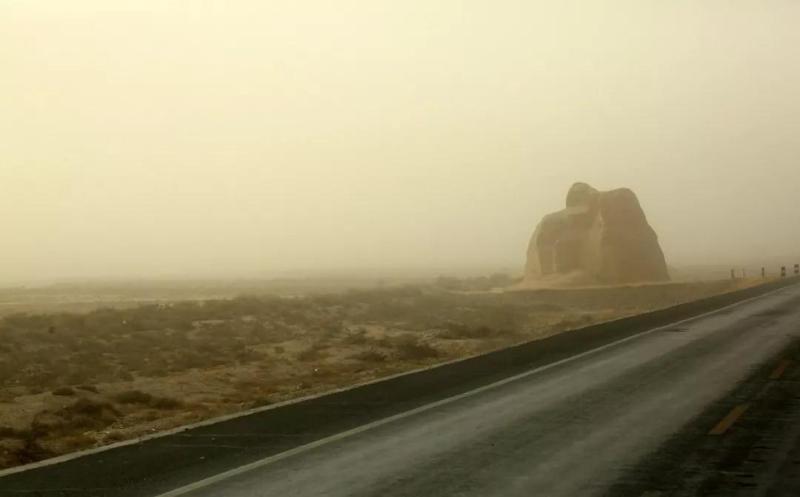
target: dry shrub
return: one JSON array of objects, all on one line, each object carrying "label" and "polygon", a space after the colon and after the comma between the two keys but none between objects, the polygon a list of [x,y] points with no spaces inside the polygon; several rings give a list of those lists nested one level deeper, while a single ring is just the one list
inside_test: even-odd
[{"label": "dry shrub", "polygon": [[51,392],[52,395],[57,396],[72,396],[76,395],[76,391],[69,387],[62,387],[56,389]]},{"label": "dry shrub", "polygon": [[56,445],[57,452],[71,452],[87,448],[95,445],[96,441],[87,435],[80,433],[64,437],[58,439],[56,443],[51,445]]},{"label": "dry shrub", "polygon": [[350,358],[361,362],[372,363],[384,363],[388,359],[387,355],[381,352],[374,349],[371,349],[360,352],[351,355]]},{"label": "dry shrub", "polygon": [[175,357],[170,365],[170,370],[175,371],[182,371],[192,369],[201,369],[209,365],[209,361],[202,355],[189,350],[185,351],[182,351]]},{"label": "dry shrub", "polygon": [[154,396],[145,392],[137,390],[131,390],[127,391],[121,392],[114,396],[115,401],[122,404],[138,404],[148,406],[157,409],[175,409],[183,406],[183,403],[179,400],[171,398]]},{"label": "dry shrub", "polygon": [[107,433],[103,439],[103,443],[113,443],[122,441],[127,438],[123,432],[113,430]]},{"label": "dry shrub", "polygon": [[12,456],[16,463],[21,465],[30,463],[53,457],[58,454],[43,446],[39,441],[32,438],[29,438],[24,441],[24,445],[14,452],[13,456]]},{"label": "dry shrub", "polygon": [[149,405],[155,409],[168,410],[180,408],[184,405],[183,402],[177,399],[166,397],[153,397],[153,398]]},{"label": "dry shrub", "polygon": [[128,391],[120,392],[113,397],[116,402],[123,404],[140,404],[149,405],[153,398],[153,395],[137,390],[130,390]]},{"label": "dry shrub", "polygon": [[133,374],[126,370],[119,370],[117,374],[117,378],[121,381],[133,381],[135,378]]},{"label": "dry shrub", "polygon": [[69,414],[93,416],[103,416],[107,414],[112,414],[117,417],[119,413],[110,403],[84,398],[80,398],[73,404],[63,409],[62,411]]},{"label": "dry shrub", "polygon": [[470,326],[460,323],[446,323],[444,331],[439,333],[439,337],[446,339],[487,339],[496,336],[497,332],[488,326]]},{"label": "dry shrub", "polygon": [[441,352],[427,343],[422,342],[418,339],[413,337],[405,336],[394,341],[393,346],[396,357],[401,360],[407,360],[411,361],[418,360],[422,360],[439,357]]},{"label": "dry shrub", "polygon": [[586,314],[581,314],[579,315],[572,315],[562,319],[556,324],[552,325],[552,329],[557,330],[555,331],[576,329],[590,325],[595,321],[592,315]]},{"label": "dry shrub", "polygon": [[253,401],[250,405],[250,408],[256,409],[255,408],[265,407],[270,405],[274,402],[267,398],[260,398],[262,399],[257,399]]},{"label": "dry shrub", "polygon": [[327,355],[324,352],[325,346],[320,343],[316,343],[299,352],[296,357],[300,361],[306,362],[315,361],[322,359]]},{"label": "dry shrub", "polygon": [[120,413],[109,403],[85,398],[81,398],[72,404],[61,409],[51,411],[47,410],[37,413],[31,424],[31,429],[33,436],[41,438],[59,434],[66,434],[78,431],[98,430],[107,427],[118,419]]},{"label": "dry shrub", "polygon": [[364,328],[358,328],[345,335],[343,342],[347,344],[354,345],[362,345],[366,344],[369,339]]},{"label": "dry shrub", "polygon": [[31,434],[30,430],[21,430],[6,426],[0,426],[0,438],[8,438],[23,439],[30,438]]}]

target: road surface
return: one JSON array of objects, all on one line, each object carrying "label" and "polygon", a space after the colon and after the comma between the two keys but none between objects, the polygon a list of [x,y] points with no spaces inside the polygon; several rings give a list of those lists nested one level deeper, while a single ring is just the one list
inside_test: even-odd
[{"label": "road surface", "polygon": [[[353,496],[409,497],[426,496],[585,496],[605,494],[627,472],[714,403],[736,388],[754,369],[776,359],[800,334],[800,288],[796,285],[698,318],[655,330],[505,380],[293,449],[164,493],[158,497]],[[224,436],[214,440],[224,445]]]}]

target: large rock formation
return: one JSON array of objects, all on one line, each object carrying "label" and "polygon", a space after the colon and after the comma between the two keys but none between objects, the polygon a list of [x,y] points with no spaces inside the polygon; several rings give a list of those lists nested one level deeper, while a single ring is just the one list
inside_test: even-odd
[{"label": "large rock formation", "polygon": [[533,284],[550,281],[569,281],[582,284],[615,284],[665,281],[669,279],[665,258],[656,234],[649,224],[635,194],[630,189],[620,189],[601,193],[585,183],[575,183],[568,192],[565,209],[545,216],[537,227],[529,244],[525,277],[526,283]]}]

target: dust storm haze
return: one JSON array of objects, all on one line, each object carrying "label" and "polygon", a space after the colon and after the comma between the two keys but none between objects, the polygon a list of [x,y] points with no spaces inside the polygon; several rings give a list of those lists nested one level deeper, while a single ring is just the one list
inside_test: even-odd
[{"label": "dust storm haze", "polygon": [[800,4],[792,1],[505,1],[224,2],[7,0],[0,2],[0,210],[4,229],[0,283],[64,278],[264,275],[300,271],[436,269],[503,266],[522,271],[527,240],[540,216],[562,207],[568,185],[582,180],[602,189],[630,186],[637,194],[671,264],[723,263],[800,253],[800,216],[796,207],[800,179]]}]

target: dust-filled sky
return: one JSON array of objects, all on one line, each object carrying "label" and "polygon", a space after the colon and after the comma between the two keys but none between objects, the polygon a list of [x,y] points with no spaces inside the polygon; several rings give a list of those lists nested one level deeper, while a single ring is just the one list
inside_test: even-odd
[{"label": "dust-filled sky", "polygon": [[636,190],[671,264],[724,262],[800,252],[800,2],[793,0],[746,1],[648,0],[568,1],[340,0],[334,1],[0,0],[0,281],[44,280],[75,277],[256,276],[281,272],[523,266],[527,240],[542,214],[562,208],[567,187],[579,179],[602,189],[626,186]]}]

